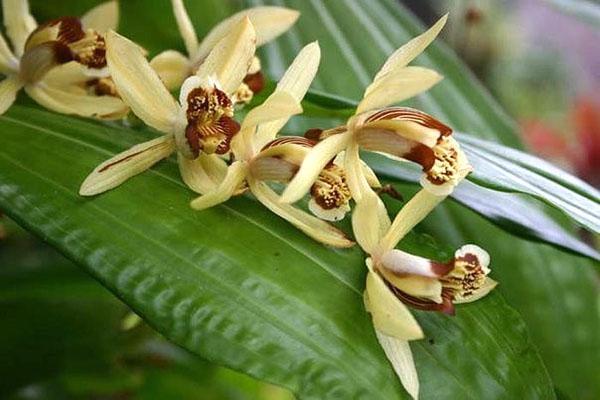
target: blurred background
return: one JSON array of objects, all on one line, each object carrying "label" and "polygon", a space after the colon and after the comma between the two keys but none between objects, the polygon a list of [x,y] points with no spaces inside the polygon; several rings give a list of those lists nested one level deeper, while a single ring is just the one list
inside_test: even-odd
[{"label": "blurred background", "polygon": [[[0,217],[0,313],[2,322],[0,336],[0,399],[241,399],[281,400],[293,398],[288,392],[202,360],[170,344],[142,322],[102,286],[38,239],[31,236],[5,217]],[[600,32],[593,9],[579,13],[565,13],[562,0],[442,0],[403,0],[428,26],[448,10],[451,18],[442,37],[459,55],[519,124],[522,136],[530,151],[557,164],[596,186],[600,186]]]}]

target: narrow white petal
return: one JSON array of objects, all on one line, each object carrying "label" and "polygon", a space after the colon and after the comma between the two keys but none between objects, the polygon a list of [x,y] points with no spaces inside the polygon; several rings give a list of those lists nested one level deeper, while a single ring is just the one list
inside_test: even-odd
[{"label": "narrow white petal", "polygon": [[19,57],[23,54],[25,43],[30,33],[37,28],[37,24],[30,12],[28,0],[3,0],[2,5],[4,24],[7,34],[13,45],[13,49],[16,56]]},{"label": "narrow white petal", "polygon": [[192,160],[178,153],[178,160],[179,168],[182,179],[190,189],[200,194],[204,194],[216,189],[225,177],[227,170],[227,164],[215,154],[207,154],[201,153],[199,157]]},{"label": "narrow white petal", "polygon": [[167,89],[171,91],[180,88],[183,82],[191,73],[191,66],[188,58],[179,52],[172,50],[167,50],[157,55],[150,61],[150,65],[156,72]]},{"label": "narrow white petal", "polygon": [[278,201],[277,193],[272,190],[268,185],[262,182],[255,181],[252,177],[248,177],[248,181],[250,189],[256,198],[271,211],[283,218],[312,238],[324,244],[334,247],[346,248],[354,245],[354,243],[346,237],[344,233],[331,225],[307,213],[288,204],[283,204]]},{"label": "narrow white petal", "polygon": [[442,76],[435,71],[426,68],[410,66],[401,69],[395,73],[384,76],[379,79],[367,88],[365,95],[357,109],[357,113],[360,113],[388,106],[403,101],[430,89],[433,86],[442,80]]},{"label": "narrow white petal", "polygon": [[230,95],[234,93],[239,87],[247,73],[255,53],[256,37],[255,31],[249,19],[244,18],[232,28],[231,32],[221,39],[210,52],[207,57],[197,70],[195,74],[201,78],[215,76],[221,86],[223,91]]},{"label": "narrow white petal", "polygon": [[384,267],[390,271],[401,275],[406,274],[417,275],[425,277],[435,278],[439,277],[439,274],[434,267],[430,260],[397,249],[393,249],[384,253],[381,258]]},{"label": "narrow white petal", "polygon": [[194,55],[197,50],[199,45],[197,36],[195,30],[187,12],[183,3],[183,0],[172,0],[172,5],[176,20],[179,31],[184,41],[185,46],[189,56]]},{"label": "narrow white petal", "polygon": [[239,133],[234,137],[232,145],[234,153],[237,157],[250,157],[252,154],[242,154],[240,146],[242,146],[246,153],[262,148],[267,143],[259,144],[255,144],[255,127],[276,120],[283,120],[287,121],[291,116],[302,113],[302,105],[290,93],[283,91],[274,91],[261,105],[254,108],[248,113],[244,119]]},{"label": "narrow white petal", "polygon": [[131,108],[134,113],[148,125],[164,133],[171,133],[179,115],[180,109],[178,105],[162,82],[159,77],[146,60],[142,50],[138,45],[111,30],[106,36],[107,50],[107,60],[113,80],[121,97]]},{"label": "narrow white petal", "polygon": [[419,382],[416,368],[408,341],[404,340],[400,340],[386,334],[376,329],[376,333],[378,340],[393,368],[405,389],[414,400],[418,399],[419,393]]},{"label": "narrow white petal", "polygon": [[283,7],[265,6],[263,7],[256,7],[241,11],[222,21],[217,25],[205,36],[195,54],[190,53],[195,64],[205,59],[214,46],[238,24],[243,18],[247,16],[255,27],[257,39],[257,47],[272,40],[289,29],[295,22],[299,16],[299,12]]},{"label": "narrow white petal", "polygon": [[128,179],[148,169],[157,162],[169,156],[175,149],[174,141],[171,135],[166,135],[156,139],[134,146],[128,150],[115,156],[99,165],[85,180],[81,186],[79,194],[83,196],[92,196],[106,191],[116,187]]},{"label": "narrow white petal", "polygon": [[100,33],[104,33],[110,30],[117,30],[119,22],[119,6],[117,0],[113,0],[102,3],[91,9],[80,18],[84,29],[92,29]]},{"label": "narrow white petal", "polygon": [[17,76],[11,75],[6,78],[0,82],[0,115],[4,114],[7,110],[11,107],[15,100],[18,92],[23,86],[23,84]]},{"label": "narrow white petal", "polygon": [[414,38],[394,52],[388,59],[374,78],[374,82],[386,75],[393,74],[400,69],[406,66],[427,48],[431,42],[435,39],[446,23],[448,15],[447,14],[442,17],[428,30],[422,34]]},{"label": "narrow white petal", "polygon": [[10,49],[10,48],[3,35],[0,32],[0,73],[7,75],[17,73],[18,71],[19,62]]},{"label": "narrow white petal", "polygon": [[299,171],[285,189],[281,197],[280,201],[284,203],[291,203],[299,200],[307,193],[312,185],[318,177],[323,168],[340,152],[345,148],[350,138],[350,133],[346,132],[341,134],[333,135],[317,144],[308,154],[305,158]]},{"label": "narrow white petal", "polygon": [[[307,45],[300,51],[279,82],[275,92],[283,91],[289,93],[297,102],[301,102],[309,88],[318,70],[321,55],[320,48],[316,41]],[[257,148],[262,148],[265,144],[274,139],[279,130],[288,122],[289,118],[283,118],[260,126],[257,132]]]},{"label": "narrow white petal", "polygon": [[32,98],[39,104],[46,108],[59,113],[99,119],[110,120],[120,119],[126,116],[129,112],[129,108],[120,98],[106,95],[100,96],[89,94],[83,89],[78,87],[68,88],[70,87],[60,88],[40,82],[40,83],[26,86],[25,89],[28,95]]},{"label": "narrow white petal", "polygon": [[221,183],[213,190],[195,199],[190,203],[191,207],[197,210],[203,210],[224,202],[230,198],[237,192],[239,187],[243,182],[247,174],[248,166],[246,162],[236,161],[228,169],[225,177]]},{"label": "narrow white petal", "polygon": [[382,238],[381,245],[381,250],[385,251],[393,249],[403,237],[419,223],[440,203],[447,197],[443,196],[436,196],[423,189],[410,199],[397,214],[387,234]]},{"label": "narrow white petal", "polygon": [[372,191],[368,182],[363,173],[363,169],[361,161],[359,157],[359,147],[357,142],[353,139],[349,141],[345,154],[345,159],[344,166],[347,179],[347,183],[353,198],[356,202],[360,202],[365,195]]},{"label": "narrow white petal", "polygon": [[405,305],[398,299],[394,295],[380,276],[374,270],[370,264],[371,259],[368,260],[369,271],[367,277],[365,299],[365,303],[367,310],[371,313],[374,326],[378,331],[401,340],[416,340],[424,337],[421,327]]},{"label": "narrow white petal", "polygon": [[385,206],[379,197],[373,192],[368,192],[363,195],[360,201],[357,201],[352,216],[352,225],[355,238],[362,249],[369,254],[372,254],[376,249],[381,239],[390,227],[390,221]]}]

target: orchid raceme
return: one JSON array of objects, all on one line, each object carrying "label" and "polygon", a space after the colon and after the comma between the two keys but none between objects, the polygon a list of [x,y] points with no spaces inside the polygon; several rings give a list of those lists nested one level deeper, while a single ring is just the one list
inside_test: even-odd
[{"label": "orchid raceme", "polygon": [[[228,168],[222,181],[211,190],[191,202],[191,206],[199,211],[226,201],[233,196],[242,193],[247,189],[265,206],[316,240],[335,247],[348,247],[354,245],[342,232],[325,222],[293,206],[279,203],[277,194],[266,182],[286,182],[290,180],[314,142],[302,137],[289,136],[276,138],[277,133],[284,126],[291,116],[302,112],[301,102],[317,71],[320,59],[320,48],[315,42],[303,47],[278,84],[276,90],[259,106],[250,111],[242,123],[240,133],[232,140],[232,153],[234,161]],[[332,164],[326,168],[327,183],[338,182],[336,194],[344,191],[349,198],[349,191],[336,166]],[[314,195],[318,199],[324,198],[320,192]]]},{"label": "orchid raceme", "polygon": [[248,18],[244,18],[215,46],[197,72],[186,80],[180,90],[179,105],[147,61],[141,47],[113,31],[108,32],[106,36],[107,51],[106,56],[110,72],[119,94],[130,107],[133,112],[149,126],[165,135],[133,147],[101,164],[86,178],[80,189],[80,195],[95,195],[115,187],[131,177],[146,170],[159,161],[177,151],[180,169],[183,179],[192,189],[201,193],[210,189],[223,178],[226,167],[225,161],[217,156],[229,153],[231,139],[238,133],[240,126],[235,120],[232,97],[244,78],[254,55],[256,38],[253,26]]},{"label": "orchid raceme", "polygon": [[[257,42],[257,47],[269,42],[286,31],[295,23],[299,15],[297,11],[282,7],[270,6],[255,7],[243,10],[222,21],[217,25],[199,42],[197,35],[182,0],[171,0],[172,6],[179,30],[184,42],[187,53],[187,56],[173,50],[168,50],[159,54],[151,60],[151,65],[157,72],[167,87],[172,90],[180,87],[184,79],[193,74],[198,67],[203,63],[209,53],[219,40],[227,34],[243,17],[248,17],[256,30]],[[262,90],[264,83],[260,60],[255,56],[243,82],[238,89],[235,96],[236,103],[245,103],[250,101],[254,93]]]},{"label": "orchid raceme", "polygon": [[0,113],[4,113],[13,103],[19,90],[23,87],[27,94],[41,105],[56,112],[106,119],[118,119],[127,114],[129,109],[118,96],[108,73],[106,66],[104,33],[109,29],[116,29],[118,21],[118,6],[116,1],[106,2],[92,9],[80,19],[69,17],[56,19],[39,26],[30,14],[28,2],[24,0],[2,0],[3,16],[7,34],[12,44],[12,51],[4,38],[0,34],[0,70],[6,77],[0,84]]},{"label": "orchid raceme", "polygon": [[[395,103],[407,99],[428,89],[442,79],[435,71],[420,67],[406,66],[432,42],[445,24],[446,17],[442,17],[435,25],[394,52],[376,75],[374,81],[366,90],[362,100],[357,107],[356,114],[348,120],[345,126],[323,131],[311,130],[313,137],[320,141],[306,158],[298,172],[282,194],[281,201],[287,203],[296,202],[308,192],[325,165],[338,154],[345,151],[346,155],[345,168],[347,172],[360,170],[360,158],[347,156],[350,151],[358,152],[360,148],[381,153],[392,158],[416,162],[422,166],[424,173],[421,183],[429,192],[442,196],[451,193],[454,187],[470,172],[471,168],[458,144],[451,136],[452,130],[426,113],[406,107],[389,107]],[[350,175],[348,181],[353,197],[360,195],[354,175]]]}]

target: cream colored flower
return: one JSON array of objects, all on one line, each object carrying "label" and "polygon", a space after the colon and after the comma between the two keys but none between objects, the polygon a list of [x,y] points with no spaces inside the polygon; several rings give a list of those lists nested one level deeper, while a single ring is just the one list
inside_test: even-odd
[{"label": "cream colored flower", "polygon": [[[282,7],[268,6],[254,7],[241,11],[215,25],[200,43],[182,0],[172,0],[172,5],[179,30],[184,42],[187,53],[187,56],[173,50],[164,51],[151,60],[151,65],[157,72],[167,87],[171,90],[179,88],[184,79],[191,75],[200,66],[217,42],[224,37],[243,17],[248,17],[255,28],[257,39],[257,47],[269,42],[289,29],[295,22],[299,15],[297,11]],[[248,103],[254,94],[264,87],[264,80],[261,70],[260,60],[255,56],[243,82],[233,96],[236,103]]]},{"label": "cream colored flower", "polygon": [[0,113],[4,113],[13,103],[19,90],[23,87],[27,94],[41,105],[47,108],[61,113],[106,119],[117,119],[127,114],[128,108],[117,95],[106,68],[104,33],[107,29],[116,29],[118,21],[118,7],[116,1],[106,2],[92,9],[80,19],[69,17],[56,19],[39,26],[30,14],[27,0],[2,0],[3,16],[7,34],[12,44],[12,50],[0,34],[0,70],[6,77],[0,84]]},{"label": "cream colored flower", "polygon": [[433,261],[395,249],[399,241],[422,220],[444,197],[434,196],[424,188],[406,204],[391,223],[380,198],[362,182],[360,187],[366,190],[361,193],[353,214],[353,228],[356,240],[369,255],[366,262],[369,269],[364,297],[366,309],[370,312],[378,339],[400,380],[414,399],[418,398],[419,385],[418,378],[408,341],[422,339],[424,335],[419,325],[410,312],[407,306],[418,309],[454,314],[454,304],[474,301],[486,295],[496,286],[496,282],[489,278],[489,255],[482,249],[473,245],[465,245],[455,252],[454,258],[448,262]]},{"label": "cream colored flower", "polygon": [[[232,153],[234,161],[228,168],[222,181],[211,190],[191,202],[193,209],[202,210],[226,201],[233,196],[243,193],[248,189],[259,201],[273,212],[285,219],[311,237],[325,244],[337,247],[348,247],[354,244],[342,232],[327,223],[292,206],[278,202],[278,195],[266,182],[286,182],[291,179],[314,143],[306,138],[288,136],[275,139],[277,134],[291,116],[302,112],[301,102],[317,71],[320,59],[319,45],[315,42],[304,47],[279,82],[275,91],[267,98],[263,104],[251,110],[243,121],[240,132],[232,141]],[[332,164],[326,168],[327,184],[339,177],[336,165]],[[341,181],[342,190],[349,190]],[[189,185],[195,185],[191,176]]]},{"label": "cream colored flower", "polygon": [[107,51],[106,56],[111,75],[119,93],[134,113],[148,125],[164,134],[162,137],[140,144],[102,163],[86,178],[80,189],[80,195],[95,195],[115,187],[131,177],[149,168],[157,162],[177,151],[181,174],[184,180],[192,189],[201,193],[210,190],[223,179],[226,171],[226,163],[218,156],[229,152],[231,140],[241,127],[235,122],[232,97],[245,76],[254,55],[256,38],[254,29],[249,19],[244,17],[216,45],[196,73],[184,82],[180,92],[179,103],[174,99],[145,58],[143,50],[136,44],[112,31],[106,34]]},{"label": "cream colored flower", "polygon": [[388,107],[390,105],[408,98],[427,90],[442,79],[435,71],[420,67],[406,66],[431,43],[445,24],[445,16],[425,33],[413,39],[392,54],[375,77],[373,83],[367,88],[354,116],[350,118],[345,126],[321,132],[318,136],[321,140],[307,157],[298,172],[282,194],[281,201],[287,203],[295,202],[304,196],[310,189],[325,165],[338,154],[345,152],[345,167],[348,177],[348,182],[353,198],[359,200],[358,176],[362,170],[358,156],[349,156],[351,152],[358,153],[360,148],[381,153],[392,158],[419,163],[425,172],[420,183],[434,195],[445,196],[452,192],[453,188],[471,171],[471,167],[456,141],[451,136],[452,130],[426,113],[406,107]]}]

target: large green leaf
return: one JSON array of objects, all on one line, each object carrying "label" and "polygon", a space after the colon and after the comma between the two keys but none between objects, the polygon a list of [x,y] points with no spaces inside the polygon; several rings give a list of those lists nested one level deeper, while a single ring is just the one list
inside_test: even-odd
[{"label": "large green leaf", "polygon": [[[249,199],[243,198],[202,213],[194,212],[186,205],[192,194],[179,182],[175,162],[165,162],[116,190],[93,199],[83,199],[75,193],[85,173],[107,156],[147,137],[148,133],[107,126],[17,106],[0,119],[0,127],[5,145],[0,152],[0,207],[28,228],[41,235],[89,271],[162,333],[177,343],[210,359],[293,389],[301,398],[360,397],[389,399],[402,397],[402,392],[373,335],[370,320],[364,310],[361,295],[364,277],[363,256],[359,251],[332,251],[305,237]],[[470,397],[472,393],[495,393],[499,396],[521,395],[532,398],[551,396],[545,371],[516,313],[496,294],[472,306],[460,308],[456,318],[422,313],[418,316],[432,340],[415,345],[424,382],[435,376],[446,384],[440,389],[434,381],[422,389],[427,397]],[[483,338],[473,332],[491,332]]]}]

